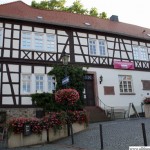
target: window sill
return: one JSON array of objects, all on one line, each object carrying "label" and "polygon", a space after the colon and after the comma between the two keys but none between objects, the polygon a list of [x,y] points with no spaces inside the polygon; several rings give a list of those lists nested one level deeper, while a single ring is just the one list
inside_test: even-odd
[{"label": "window sill", "polygon": [[134,93],[120,93],[120,95],[137,95]]}]

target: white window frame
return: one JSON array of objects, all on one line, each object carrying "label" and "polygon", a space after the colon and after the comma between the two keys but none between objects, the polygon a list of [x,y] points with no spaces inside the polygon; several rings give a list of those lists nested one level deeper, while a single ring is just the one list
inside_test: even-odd
[{"label": "white window frame", "polygon": [[[46,44],[45,50],[49,52],[56,52],[56,35],[52,34],[46,34],[46,39],[45,42],[46,40],[45,46]],[[53,40],[49,41],[48,39],[48,36],[52,36],[54,40],[52,41]],[[48,47],[49,43],[51,43],[50,46],[50,50]],[[53,43],[53,44],[52,45],[52,43]]]},{"label": "white window frame", "polygon": [[[99,45],[98,43],[99,47],[98,51],[99,49],[99,55],[102,56],[108,56],[107,48],[106,41],[104,40],[98,40]],[[105,53],[103,54],[100,49],[101,48],[105,49],[104,50],[103,52]],[[100,42],[103,42],[104,44],[105,45],[100,45]]]},{"label": "white window frame", "polygon": [[48,93],[53,93],[54,89],[55,91],[56,83],[54,78],[56,77],[53,76],[47,76],[47,84],[48,82],[47,89]]},{"label": "white window frame", "polygon": [[[47,52],[56,52],[56,35],[54,34],[43,33],[39,32],[23,31],[21,33],[21,49],[26,50],[40,51]],[[30,47],[27,47],[23,46],[23,34],[26,33],[30,33],[31,36],[30,39],[31,42]],[[36,47],[36,44],[38,44],[41,43],[42,47]],[[43,39],[39,39],[39,42],[36,42],[36,40],[38,41],[38,36],[41,36],[42,38]],[[49,38],[47,37],[52,36],[51,40],[49,40]]]},{"label": "white window frame", "polygon": [[3,28],[0,28],[0,47],[2,47],[3,43]]},{"label": "white window frame", "polygon": [[[35,32],[34,35],[34,49],[37,51],[44,51],[44,47],[45,43],[43,42],[45,41],[44,38],[45,40],[44,35],[43,33]],[[40,39],[40,37],[41,37],[41,38]]]},{"label": "white window frame", "polygon": [[[30,94],[32,89],[32,85],[31,87],[32,83],[31,85],[32,81],[32,77],[31,74],[22,74],[22,78],[21,83],[22,81],[21,86],[21,93],[24,94]],[[27,84],[29,83],[30,90],[28,92],[27,88]],[[25,92],[23,87],[24,85],[24,84],[25,82],[26,90]],[[30,78],[31,79],[24,78],[25,76],[29,76]]]},{"label": "white window frame", "polygon": [[[28,31],[22,31],[21,36],[21,49],[26,49],[24,50],[28,49],[26,50],[31,50],[33,46],[32,47],[32,43],[33,45],[32,40],[33,42],[32,37],[32,32]],[[30,43],[30,47],[24,46],[23,45],[23,40],[25,40],[23,36],[23,34],[25,34],[28,33],[30,34],[30,39],[29,37]],[[26,40],[26,42],[27,42],[27,41]]]},{"label": "white window frame", "polygon": [[[89,39],[89,54],[92,55],[97,55],[97,40],[95,39]],[[95,46],[95,51],[94,49]],[[92,42],[92,43],[91,44],[91,42]],[[95,44],[94,45],[94,43],[95,43]]]},{"label": "white window frame", "polygon": [[140,46],[134,45],[132,46],[133,50],[133,54],[134,60],[137,60],[148,61],[148,52],[146,47],[144,46]]},{"label": "white window frame", "polygon": [[[108,56],[107,45],[105,40],[101,39],[95,39],[89,38],[88,42],[89,42],[89,54],[92,55],[106,57]],[[104,53],[102,53],[101,48],[105,49],[104,50]],[[105,43],[102,45],[100,45],[100,41],[101,42]],[[94,49],[90,49],[94,47],[95,45],[95,52]],[[90,42],[95,42],[95,44],[92,43],[92,45]]]},{"label": "white window frame", "polygon": [[134,93],[133,85],[132,76],[130,75],[120,75],[118,76],[119,80],[119,86],[120,94],[129,94]]},{"label": "white window frame", "polygon": [[[36,74],[35,77],[35,89],[36,93],[41,93],[45,91],[45,85],[44,87],[45,79],[44,74]],[[43,89],[42,89],[38,88],[41,86],[40,84],[42,83],[39,83],[39,85],[37,89],[37,82],[41,82],[42,82],[43,86]],[[38,79],[37,81],[36,77],[39,76],[43,77],[43,80]]]}]

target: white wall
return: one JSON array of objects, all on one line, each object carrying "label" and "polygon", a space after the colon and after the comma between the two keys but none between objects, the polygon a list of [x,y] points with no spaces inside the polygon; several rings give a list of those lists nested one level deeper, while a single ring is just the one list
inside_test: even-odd
[{"label": "white wall", "polygon": [[[140,107],[140,105],[144,97],[148,97],[150,95],[150,91],[142,90],[143,86],[141,80],[150,80],[150,76],[149,72],[136,71],[128,70],[109,69],[97,68],[90,68],[86,70],[89,71],[96,72],[97,77],[97,81],[98,95],[99,97],[106,105],[114,107],[126,107],[126,109],[129,105],[129,103],[133,103],[135,106]],[[133,86],[135,95],[121,95],[120,96],[118,75],[131,75],[133,80]],[[104,95],[104,86],[114,86],[115,95]],[[99,82],[99,78],[102,74],[103,78],[103,80],[101,84]]]}]

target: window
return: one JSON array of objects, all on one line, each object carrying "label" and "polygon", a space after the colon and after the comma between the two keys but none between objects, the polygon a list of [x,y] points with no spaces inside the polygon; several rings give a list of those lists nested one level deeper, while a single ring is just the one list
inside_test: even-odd
[{"label": "window", "polygon": [[90,39],[89,42],[89,50],[91,55],[96,55],[96,40]]},{"label": "window", "polygon": [[0,47],[2,47],[3,41],[3,30],[4,29],[0,28]]},{"label": "window", "polygon": [[22,37],[21,48],[24,49],[31,49],[31,41],[32,35],[31,37],[31,32],[22,32]]},{"label": "window", "polygon": [[44,76],[42,75],[36,75],[36,92],[40,91],[41,92],[45,91],[44,90]]},{"label": "window", "polygon": [[52,52],[50,51],[55,51],[55,42],[56,44],[55,39],[55,35],[51,35],[53,34],[49,35],[51,34],[47,34],[47,42],[46,47],[47,45],[46,50]]},{"label": "window", "polygon": [[135,60],[143,60],[147,61],[148,59],[148,57],[147,48],[143,46],[133,46],[133,55]]},{"label": "window", "polygon": [[132,79],[132,76],[126,75],[128,76],[124,75],[120,75],[119,78],[119,83],[120,93],[133,93]]},{"label": "window", "polygon": [[107,56],[107,51],[106,42],[107,41],[103,40],[89,39],[89,51],[90,55],[106,56]]},{"label": "window", "polygon": [[31,75],[22,75],[22,92],[25,93],[30,93],[31,91]]},{"label": "window", "polygon": [[53,93],[53,92],[55,89],[55,77],[51,76],[48,76],[48,92]]},{"label": "window", "polygon": [[106,48],[105,41],[103,40],[99,40],[99,50],[100,56],[106,56]]},{"label": "window", "polygon": [[44,50],[44,38],[43,34],[37,33],[36,32],[34,37],[35,39],[34,43],[35,41],[35,50]]},{"label": "window", "polygon": [[53,34],[38,33],[30,32],[23,31],[22,33],[21,46],[22,49],[27,49],[41,51],[47,51],[52,52],[56,51],[56,36]]}]

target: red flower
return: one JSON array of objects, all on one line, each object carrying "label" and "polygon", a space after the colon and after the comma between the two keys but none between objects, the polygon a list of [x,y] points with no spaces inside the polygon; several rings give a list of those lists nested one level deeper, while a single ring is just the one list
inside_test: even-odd
[{"label": "red flower", "polygon": [[74,105],[79,99],[79,93],[74,89],[60,89],[62,90],[58,90],[55,94],[55,99],[57,103],[60,103],[63,104],[61,103],[69,105]]}]

